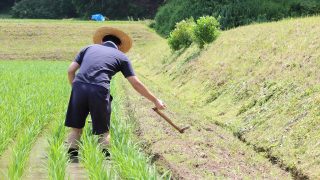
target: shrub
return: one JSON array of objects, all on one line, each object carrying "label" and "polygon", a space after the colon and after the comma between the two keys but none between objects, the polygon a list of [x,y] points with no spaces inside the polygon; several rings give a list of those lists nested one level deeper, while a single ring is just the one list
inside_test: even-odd
[{"label": "shrub", "polygon": [[58,18],[71,17],[75,16],[75,10],[73,6],[69,0],[22,0],[14,4],[11,12],[14,18]]},{"label": "shrub", "polygon": [[205,17],[200,17],[197,21],[196,26],[195,26],[193,31],[194,33],[194,41],[198,44],[200,48],[203,48],[205,43],[206,44],[213,42],[218,36],[220,31],[220,25],[216,18],[215,18],[211,16],[203,16]]},{"label": "shrub", "polygon": [[221,17],[219,20],[223,30],[255,22],[275,21],[286,17],[295,16],[306,16],[320,13],[320,0],[285,0],[287,1],[279,0],[167,0],[165,5],[162,6],[158,11],[155,18],[156,23],[155,26],[156,31],[162,35],[168,36],[171,30],[173,30],[176,23],[184,19],[192,17],[197,18],[207,15],[217,17]]},{"label": "shrub", "polygon": [[187,20],[184,20],[176,24],[176,28],[171,32],[169,37],[168,40],[169,46],[174,50],[180,50],[180,49],[189,47],[192,43],[193,42],[192,37],[193,29],[195,25],[194,19],[192,18],[191,18]]},{"label": "shrub", "polygon": [[155,28],[158,33],[166,37],[168,37],[169,36],[171,31],[175,28],[176,23],[188,18],[192,17],[196,19],[204,15],[211,15],[213,11],[213,9],[217,4],[217,3],[211,0],[176,0],[167,0],[165,5],[159,8],[159,9],[155,17],[156,25],[155,23]]}]

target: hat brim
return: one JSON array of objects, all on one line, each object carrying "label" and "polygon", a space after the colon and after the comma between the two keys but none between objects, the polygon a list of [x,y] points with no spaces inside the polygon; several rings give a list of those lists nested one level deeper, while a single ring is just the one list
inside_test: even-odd
[{"label": "hat brim", "polygon": [[115,36],[120,39],[121,43],[119,50],[125,53],[129,51],[131,49],[132,45],[132,40],[129,35],[128,35],[122,31],[118,29],[110,27],[102,27],[98,29],[97,29],[93,37],[93,43],[96,44],[102,44],[103,42],[102,43],[103,38],[107,35],[111,35]]}]

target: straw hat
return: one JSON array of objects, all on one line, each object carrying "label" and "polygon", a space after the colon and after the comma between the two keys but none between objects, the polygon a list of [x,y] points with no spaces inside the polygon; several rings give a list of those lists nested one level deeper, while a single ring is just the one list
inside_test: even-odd
[{"label": "straw hat", "polygon": [[98,29],[97,29],[93,37],[93,40],[94,44],[102,44],[103,42],[102,43],[103,38],[107,35],[111,35],[115,36],[120,39],[121,43],[121,45],[118,49],[125,53],[129,51],[132,46],[132,39],[127,34],[120,30],[115,28],[109,27],[102,27]]}]

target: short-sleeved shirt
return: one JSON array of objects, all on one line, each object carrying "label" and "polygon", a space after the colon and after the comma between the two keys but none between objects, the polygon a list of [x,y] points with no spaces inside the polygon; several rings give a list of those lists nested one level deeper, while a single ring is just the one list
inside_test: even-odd
[{"label": "short-sleeved shirt", "polygon": [[110,82],[112,78],[116,73],[120,71],[126,77],[134,76],[135,74],[130,61],[125,54],[118,50],[116,46],[112,42],[108,42],[103,45],[99,45],[97,44],[88,46],[81,50],[77,56],[74,61],[80,65],[80,68],[73,82],[79,82],[93,84],[97,85],[102,86],[108,89],[110,88]]}]

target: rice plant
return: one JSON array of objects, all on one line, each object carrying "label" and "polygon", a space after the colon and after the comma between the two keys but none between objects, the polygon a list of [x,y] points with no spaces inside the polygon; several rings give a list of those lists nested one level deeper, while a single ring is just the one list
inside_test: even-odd
[{"label": "rice plant", "polygon": [[93,136],[91,132],[91,128],[87,125],[82,136],[80,146],[80,160],[81,162],[84,166],[88,173],[89,177],[91,180],[112,179],[117,179],[116,173],[113,170],[110,165],[112,165],[106,161],[106,158],[102,152],[102,150],[98,142],[98,138],[97,136]]},{"label": "rice plant", "polygon": [[112,93],[114,96],[112,111],[111,136],[111,156],[117,170],[122,178],[129,179],[170,179],[170,174],[169,176],[165,175],[161,177],[158,173],[155,166],[148,163],[150,163],[148,159],[139,147],[133,138],[134,134],[133,129],[134,131],[133,119],[130,119],[127,113],[124,108],[125,102],[125,93],[122,84],[122,82],[117,76],[112,83]]},{"label": "rice plant", "polygon": [[64,141],[66,132],[66,130],[62,122],[61,121],[57,121],[53,127],[54,132],[48,138],[49,145],[48,156],[47,167],[48,171],[49,179],[54,180],[61,180],[65,179],[66,175],[66,169],[68,161],[68,158],[66,148],[64,145]]}]

